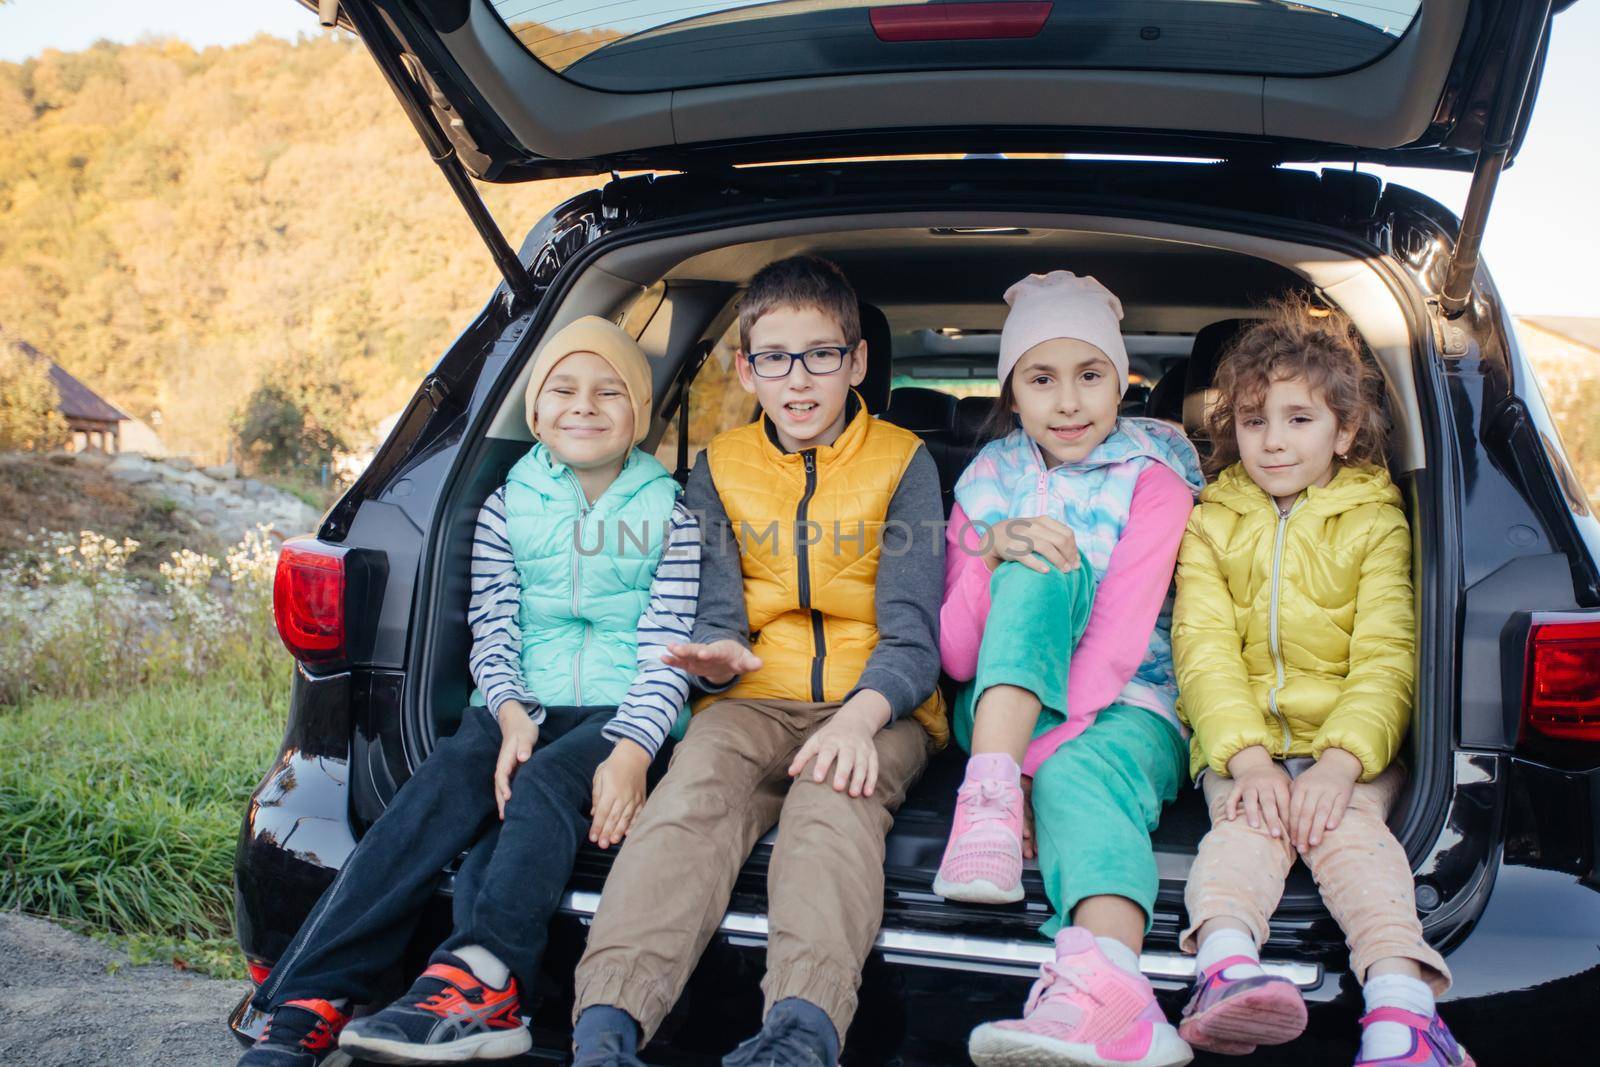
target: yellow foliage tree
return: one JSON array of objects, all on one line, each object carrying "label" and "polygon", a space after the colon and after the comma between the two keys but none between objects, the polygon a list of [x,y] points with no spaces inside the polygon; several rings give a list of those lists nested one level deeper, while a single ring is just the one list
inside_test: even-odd
[{"label": "yellow foliage tree", "polygon": [[60,396],[50,376],[48,363],[27,351],[15,341],[0,337],[0,451],[30,450],[37,451],[59,448],[67,442],[69,436],[68,425],[59,411]]},{"label": "yellow foliage tree", "polygon": [[[148,420],[156,410],[167,447],[211,462],[223,459],[246,400],[265,382],[329,373],[346,404],[337,436],[359,446],[378,422],[402,406],[437,357],[481,307],[499,279],[483,246],[364,50],[347,35],[319,34],[292,42],[265,36],[235,47],[195,50],[182,42],[101,43],[79,53],[48,52],[20,63],[0,63],[0,321],[54,355],[63,366],[130,414]],[[515,243],[549,208],[597,182],[584,179],[479,188]]]}]

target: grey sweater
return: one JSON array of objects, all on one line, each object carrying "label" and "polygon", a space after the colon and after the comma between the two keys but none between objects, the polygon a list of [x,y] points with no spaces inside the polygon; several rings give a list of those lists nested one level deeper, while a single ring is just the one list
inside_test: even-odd
[{"label": "grey sweater", "polygon": [[[882,549],[874,586],[879,641],[848,698],[863,689],[873,689],[886,698],[897,720],[921,705],[934,692],[940,671],[938,624],[944,581],[944,544],[942,503],[936,466],[924,448],[917,449],[890,501],[882,534]],[[738,541],[702,452],[689,477],[684,502],[699,518],[702,540],[700,587],[692,640],[699,644],[729,638],[749,647],[750,641]],[[708,693],[725,689],[696,680]]]}]

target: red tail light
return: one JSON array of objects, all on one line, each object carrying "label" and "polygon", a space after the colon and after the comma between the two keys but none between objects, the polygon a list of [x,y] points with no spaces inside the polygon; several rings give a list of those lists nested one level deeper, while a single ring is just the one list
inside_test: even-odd
[{"label": "red tail light", "polygon": [[280,554],[274,580],[274,615],[279,634],[286,647],[297,660],[307,664],[327,664],[343,659],[346,647],[345,592],[345,549],[309,538],[285,541]]},{"label": "red tail light", "polygon": [[258,987],[262,986],[267,980],[271,972],[271,965],[255,959],[247,958],[246,963],[251,982]]},{"label": "red tail light", "polygon": [[1600,741],[1600,621],[1554,622],[1536,618],[1529,631],[1523,716],[1524,728],[1559,740]]},{"label": "red tail light", "polygon": [[937,41],[1032,38],[1041,31],[1052,9],[1052,0],[1003,0],[999,2],[917,4],[872,8],[869,17],[875,36],[885,42]]}]

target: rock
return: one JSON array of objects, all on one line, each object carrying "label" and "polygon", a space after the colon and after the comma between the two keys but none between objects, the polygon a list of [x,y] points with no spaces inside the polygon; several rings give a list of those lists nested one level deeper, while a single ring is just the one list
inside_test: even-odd
[{"label": "rock", "polygon": [[112,475],[131,484],[145,484],[157,481],[161,476],[155,471],[147,468],[133,467],[124,467],[114,465],[108,469]]},{"label": "rock", "polygon": [[215,480],[222,481],[237,479],[239,475],[237,466],[231,462],[202,468],[202,473]]},{"label": "rock", "polygon": [[198,468],[194,462],[186,457],[180,456],[168,456],[163,459],[164,465],[178,471],[194,471]]}]

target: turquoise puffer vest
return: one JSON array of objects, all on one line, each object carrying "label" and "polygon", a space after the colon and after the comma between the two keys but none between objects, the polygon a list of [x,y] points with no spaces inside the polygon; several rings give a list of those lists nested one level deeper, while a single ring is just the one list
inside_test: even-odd
[{"label": "turquoise puffer vest", "polygon": [[680,487],[653,456],[634,448],[618,477],[592,506],[586,502],[575,474],[539,443],[509,471],[506,486],[507,531],[520,585],[521,666],[525,684],[546,706],[604,706],[620,704],[636,673],[637,627],[645,609]]}]

